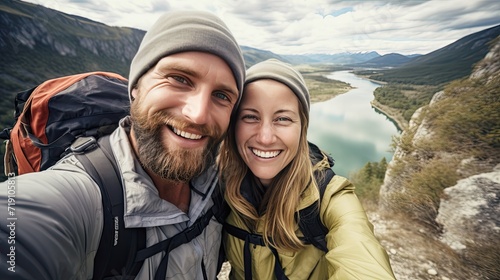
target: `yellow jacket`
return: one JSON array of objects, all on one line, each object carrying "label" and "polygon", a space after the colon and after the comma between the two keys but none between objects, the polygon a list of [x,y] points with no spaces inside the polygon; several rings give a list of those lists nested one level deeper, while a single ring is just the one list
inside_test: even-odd
[{"label": "yellow jacket", "polygon": [[[387,253],[373,234],[373,225],[369,222],[364,210],[354,192],[354,187],[346,178],[335,175],[329,183],[321,201],[320,218],[329,231],[326,237],[327,245],[329,252],[325,253],[312,245],[307,245],[305,249],[297,252],[284,252],[278,251],[281,264],[285,275],[290,279],[395,279]],[[252,273],[253,279],[275,279],[274,272],[275,257],[269,248],[251,244],[250,249],[252,261]],[[244,241],[226,233],[223,234],[226,255],[231,265],[231,279],[244,279]],[[305,189],[304,199],[300,202],[298,210],[305,208],[319,199],[319,192],[311,187]],[[242,229],[249,231],[238,215],[237,216],[232,208],[226,222]],[[258,230],[257,234],[262,234],[262,225],[260,221],[257,225]],[[299,237],[303,235],[296,224],[296,231]],[[320,164],[326,164],[324,159]]]}]

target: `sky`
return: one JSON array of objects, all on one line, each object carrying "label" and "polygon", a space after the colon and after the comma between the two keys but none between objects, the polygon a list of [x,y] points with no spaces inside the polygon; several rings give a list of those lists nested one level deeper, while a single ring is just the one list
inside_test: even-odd
[{"label": "sky", "polygon": [[277,54],[307,54],[316,53],[331,54],[347,52],[355,53],[375,51],[382,55],[392,53],[409,54],[426,54],[443,47],[465,36],[500,24],[500,0],[494,0],[280,0],[143,0],[139,1],[125,0],[24,0],[67,13],[81,16],[112,26],[131,27],[146,30],[165,12],[171,10],[201,10],[211,12],[219,16],[227,25],[240,45],[252,47],[273,52]]}]

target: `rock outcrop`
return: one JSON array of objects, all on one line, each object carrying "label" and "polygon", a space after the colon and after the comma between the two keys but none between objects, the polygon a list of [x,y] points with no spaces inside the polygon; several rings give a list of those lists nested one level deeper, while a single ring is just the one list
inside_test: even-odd
[{"label": "rock outcrop", "polygon": [[[394,211],[399,199],[413,195],[409,201],[417,203],[407,209],[408,213],[421,211],[427,214],[425,218],[434,226],[435,238],[450,248],[463,259],[471,263],[485,273],[485,280],[499,275],[498,263],[500,240],[500,165],[498,144],[490,145],[491,151],[490,155],[479,157],[471,156],[464,153],[470,146],[459,147],[454,151],[444,148],[440,151],[427,148],[440,140],[435,137],[437,131],[432,119],[436,117],[436,104],[446,102],[450,96],[440,92],[435,94],[430,104],[417,110],[411,119],[409,127],[403,133],[393,158],[389,163],[383,184],[380,191],[380,212]],[[413,175],[426,168],[430,169],[437,159],[444,163],[448,161],[457,169],[447,175],[453,174],[453,180],[437,182],[443,184],[437,203],[426,203],[431,209],[419,210],[420,199],[418,191],[408,189],[408,180],[421,179],[422,190],[426,188],[425,184],[433,184],[436,180],[425,181],[427,177]],[[491,102],[498,102],[498,86],[488,87],[488,84],[497,85],[500,78],[500,37],[491,44],[490,51],[482,61],[477,64],[463,90],[473,95],[480,95],[478,91],[470,90],[476,85],[481,85],[481,90],[487,89],[492,91],[497,101],[491,99]],[[488,129],[495,131],[492,135],[498,139],[499,122],[497,117]],[[498,107],[493,107],[491,114],[500,116]],[[478,138],[474,145],[482,145]],[[434,115],[426,113],[434,109]],[[445,115],[449,112],[438,112]],[[450,185],[445,184],[450,182],[456,182]],[[439,190],[437,186],[434,191]]]},{"label": "rock outcrop", "polygon": [[500,232],[500,165],[492,172],[475,175],[461,180],[454,186],[444,190],[444,196],[441,201],[438,215],[436,221],[443,226],[443,234],[440,236],[442,241],[456,251],[460,251],[467,248],[467,244],[482,243],[489,242],[493,236],[499,236]]}]

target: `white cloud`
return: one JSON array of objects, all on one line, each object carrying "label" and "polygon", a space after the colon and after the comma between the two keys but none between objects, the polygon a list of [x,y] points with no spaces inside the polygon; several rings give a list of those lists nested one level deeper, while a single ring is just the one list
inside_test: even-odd
[{"label": "white cloud", "polygon": [[86,17],[109,25],[133,27],[146,31],[163,12],[174,9],[195,10],[205,10],[216,14],[226,22],[240,44],[283,54],[358,52],[376,51],[382,54],[394,52],[405,54],[419,53],[424,54],[445,46],[467,35],[499,24],[500,0],[474,0],[466,1],[444,0],[411,0],[385,1],[301,0],[278,1],[264,0],[184,0],[180,1],[152,0],[135,1],[126,0],[30,0],[29,1],[68,13]]}]

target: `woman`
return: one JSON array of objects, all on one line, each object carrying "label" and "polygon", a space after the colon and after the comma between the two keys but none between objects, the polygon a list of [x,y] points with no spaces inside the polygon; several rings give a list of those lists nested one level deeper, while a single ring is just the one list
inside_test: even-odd
[{"label": "woman", "polygon": [[[287,64],[277,60],[272,59],[257,64],[247,70],[244,93],[221,150],[219,161],[222,178],[225,185],[225,197],[231,209],[226,221],[224,240],[226,256],[231,264],[231,279],[394,279],[387,254],[373,234],[373,228],[354,193],[354,188],[348,180],[340,176],[327,176],[331,160],[313,145],[309,146],[307,139],[310,103],[308,90],[301,74]],[[319,186],[327,185],[316,212],[326,229],[326,252],[304,240],[303,228],[298,220],[312,219],[301,215],[301,210],[315,205],[320,198]]]}]

